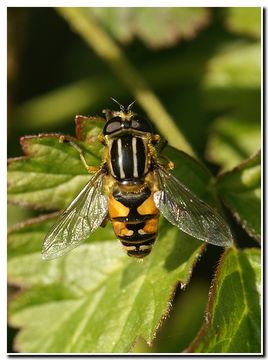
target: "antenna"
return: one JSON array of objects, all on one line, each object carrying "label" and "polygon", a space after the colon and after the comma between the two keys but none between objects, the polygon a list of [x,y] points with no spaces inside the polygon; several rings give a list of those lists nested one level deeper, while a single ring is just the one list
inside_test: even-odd
[{"label": "antenna", "polygon": [[136,101],[135,99],[131,104],[128,105],[127,110],[128,111],[130,111],[132,107]]},{"label": "antenna", "polygon": [[112,100],[119,105],[120,109],[120,110],[124,112],[125,111],[125,107],[118,102],[117,100],[112,97],[111,96],[111,100]]}]

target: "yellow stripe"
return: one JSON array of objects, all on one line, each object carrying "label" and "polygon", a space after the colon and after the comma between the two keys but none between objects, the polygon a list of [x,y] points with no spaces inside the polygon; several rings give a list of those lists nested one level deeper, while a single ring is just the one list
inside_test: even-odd
[{"label": "yellow stripe", "polygon": [[133,174],[134,178],[138,178],[139,177],[138,173],[137,160],[137,148],[136,144],[137,140],[136,137],[133,137],[132,139],[132,143],[133,159]]},{"label": "yellow stripe", "polygon": [[120,138],[117,140],[118,148],[118,158],[120,174],[120,178],[123,179],[125,178],[125,173],[123,168],[122,157],[122,142]]}]

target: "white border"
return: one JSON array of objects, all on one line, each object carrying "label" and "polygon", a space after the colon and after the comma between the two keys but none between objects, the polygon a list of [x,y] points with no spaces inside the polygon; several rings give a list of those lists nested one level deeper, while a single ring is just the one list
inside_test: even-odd
[{"label": "white border", "polygon": [[[1,47],[0,82],[1,86],[0,106],[2,118],[1,125],[2,126],[1,133],[2,138],[0,155],[1,167],[0,179],[1,183],[1,199],[0,216],[2,224],[1,229],[2,233],[6,234],[7,226],[6,216],[7,212],[6,203],[6,169],[7,147],[7,86],[7,13],[7,7],[46,7],[65,6],[118,7],[122,7],[127,5],[122,0],[113,1],[103,0],[95,1],[83,0],[68,2],[61,0],[48,0],[44,1],[38,0],[30,0],[22,2],[18,0],[9,1],[7,0],[0,3],[0,25]],[[167,0],[164,2],[148,0],[137,0],[126,3],[128,6],[139,7],[181,7],[185,6],[190,7],[200,6],[205,7],[264,7],[264,1],[241,1],[237,0],[213,1],[189,1]],[[1,285],[0,299],[2,308],[0,311],[0,355],[6,358],[7,334],[5,325],[7,316],[6,303],[7,295],[6,284],[7,272],[6,265],[7,263],[5,235],[1,240],[1,259],[0,263],[2,279],[1,280]],[[143,356],[166,355],[189,356],[202,355],[206,356],[206,354],[172,354],[168,353],[154,354],[140,354],[124,354],[124,356],[131,356],[136,355]],[[53,359],[55,355],[60,355],[68,358],[68,354],[60,353],[56,354],[48,354]],[[263,133],[264,129],[262,126],[262,136],[266,135],[266,139],[268,139],[268,134],[266,128],[266,134]],[[262,285],[263,283],[263,267],[264,263],[262,257]],[[32,355],[29,353],[20,353],[15,356],[26,355]],[[262,339],[262,353],[264,344],[267,339]],[[103,355],[108,358],[108,354],[104,353],[98,353],[97,355]],[[263,328],[263,305],[262,307],[262,330]],[[220,354],[209,353],[209,357]],[[232,355],[237,356],[237,353],[234,354],[228,353],[228,356]],[[74,359],[73,355],[87,355],[85,354],[71,354]],[[263,53],[263,37],[262,39],[262,55]],[[247,355],[259,355],[256,353],[248,354]],[[261,102],[266,101],[262,96]],[[263,210],[262,212],[262,225],[263,223]],[[34,355],[47,355],[39,353]],[[123,354],[111,354],[114,356]],[[266,148],[262,148],[262,154],[265,149]],[[264,185],[262,178],[262,189]],[[95,354],[88,354],[92,357]],[[263,304],[263,296],[262,298],[262,306]],[[261,59],[263,67],[263,60]]]},{"label": "white border", "polygon": [[128,1],[128,2],[121,0],[98,0],[79,0],[75,1],[53,0],[29,0],[25,1],[13,0],[2,0],[1,3],[1,8],[12,7],[56,7],[54,6],[63,7],[124,7],[261,7],[265,6],[265,2],[260,0],[252,1],[254,0],[226,0],[218,1],[206,0],[201,2],[200,0],[191,0],[187,1],[183,0],[168,0],[164,1],[156,0],[142,0]]},{"label": "white border", "polygon": [[6,251],[6,240],[7,226],[7,216],[6,175],[7,144],[7,70],[7,25],[6,8],[3,9],[1,5],[0,18],[0,34],[1,38],[0,83],[1,88],[0,91],[1,127],[0,135],[1,137],[0,145],[1,149],[0,153],[1,171],[0,175],[1,187],[1,204],[0,208],[1,230],[2,236],[1,243],[1,259],[0,263],[2,280],[1,278],[1,285],[0,300],[1,304],[0,315],[0,353],[4,355],[6,354],[7,335],[7,330],[5,325],[7,317],[7,311],[6,307],[7,301],[7,273],[6,266],[7,262]]},{"label": "white border", "polygon": [[[264,198],[263,194],[264,184],[263,180],[264,168],[263,156],[264,154],[264,147],[265,145],[263,140],[261,143],[261,191],[261,233],[261,288],[262,288],[260,297],[261,315],[261,347],[262,355],[264,352],[264,341],[266,341],[263,336],[264,332],[264,296],[263,292],[264,288],[264,276],[263,278],[264,270],[264,246],[263,248],[264,240],[264,228],[263,223],[264,225],[263,212]],[[261,17],[261,34],[262,32],[261,39],[261,136],[262,140],[265,135],[263,131],[264,129],[264,125],[263,121],[265,121],[263,111],[263,98],[264,96],[263,91],[264,87],[263,76],[264,75],[263,68],[265,65],[263,61],[264,51],[264,36],[263,32],[264,26],[264,22],[263,11]]]}]

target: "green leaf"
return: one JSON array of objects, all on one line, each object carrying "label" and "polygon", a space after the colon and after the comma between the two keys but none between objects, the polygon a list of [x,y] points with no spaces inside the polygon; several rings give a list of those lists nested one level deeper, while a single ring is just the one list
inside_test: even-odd
[{"label": "green leaf", "polygon": [[[37,136],[29,136],[21,139],[21,143],[26,156],[21,158],[10,159],[8,169],[8,200],[12,203],[44,209],[61,209],[66,207],[74,198],[90,178],[79,156],[78,151],[73,148],[69,143],[60,141],[60,135],[50,134],[52,135],[45,134]],[[95,166],[100,165],[103,147],[97,140],[97,136],[103,126],[103,119],[91,118],[77,117],[77,136],[78,140],[74,138],[67,137],[78,144],[84,150],[84,154],[88,164]]]},{"label": "green leaf", "polygon": [[234,216],[250,235],[254,237],[256,240],[260,241],[261,235],[261,166],[260,151],[257,154],[229,172],[222,174],[218,179],[217,185],[218,191],[227,207],[229,208]]},{"label": "green leaf", "polygon": [[210,130],[210,135],[207,146],[206,157],[211,161],[221,166],[221,171],[228,170],[239,164],[253,154],[257,152],[261,145],[261,137],[260,118],[256,117],[255,113],[255,119],[253,114],[251,118],[236,116],[227,116],[221,117],[215,120]]},{"label": "green leaf", "polygon": [[251,36],[255,38],[260,38],[261,34],[261,11],[262,11],[260,7],[230,7],[226,9],[227,15],[225,22],[226,22],[226,27],[231,31],[238,34],[243,34]]},{"label": "green leaf", "polygon": [[[143,338],[147,343],[151,343],[162,320],[167,316],[175,289],[179,282],[184,286],[188,282],[193,267],[203,248],[202,243],[183,233],[162,219],[159,228],[159,237],[150,256],[141,262],[127,257],[115,237],[110,222],[105,229],[100,228],[83,244],[62,258],[48,262],[41,260],[40,250],[43,239],[54,221],[54,214],[13,227],[9,234],[8,245],[8,279],[10,285],[16,285],[25,290],[16,296],[9,306],[9,320],[11,326],[21,328],[16,339],[16,349],[26,352],[129,352],[138,338]],[[77,152],[58,135],[39,135],[41,136],[22,138],[22,145],[27,157],[10,160],[9,169],[9,195],[12,201],[38,207],[61,207],[73,199],[82,186],[78,182],[75,188],[62,180],[61,176],[68,176],[69,182],[81,176],[86,182],[88,178]],[[218,201],[213,188],[211,175],[204,166],[186,154],[168,146],[163,153],[175,163],[174,175],[207,202],[214,204]],[[77,139],[69,138],[75,141],[84,149],[86,158],[90,165],[99,165],[103,148],[97,141],[97,136],[103,125],[103,119],[87,118],[79,116],[76,120],[76,129]],[[65,189],[62,195],[59,190],[61,186]]]},{"label": "green leaf", "polygon": [[238,42],[221,48],[220,52],[208,62],[208,71],[205,77],[204,83],[205,87],[210,88],[216,87],[219,88],[233,87],[250,88],[260,88],[261,78],[261,49],[259,43],[248,44],[243,42]]},{"label": "green leaf", "polygon": [[[40,250],[43,239],[54,221],[54,216],[50,215],[13,227],[8,238],[8,279],[11,287],[18,284],[20,291],[9,304],[9,323],[19,328],[15,346],[18,351],[93,351],[130,351],[137,336],[151,342],[158,328],[167,315],[177,283],[182,281],[182,288],[188,279],[196,259],[201,252],[201,243],[183,234],[163,221],[159,227],[159,237],[151,255],[142,262],[136,262],[125,255],[115,237],[110,222],[104,229],[100,228],[82,245],[63,258],[49,262],[41,261]],[[137,67],[153,88],[167,100],[170,112],[177,115],[178,125],[189,139],[198,138],[196,145],[200,151],[205,142],[205,131],[212,114],[224,114],[225,118],[245,121],[241,113],[253,109],[248,122],[259,123],[260,93],[260,48],[254,39],[245,38],[246,33],[241,31],[238,36],[224,30],[222,25],[228,28],[227,17],[221,16],[228,8],[217,11],[206,9],[171,9],[172,19],[161,9],[138,9],[140,17],[134,18],[135,9],[122,8],[121,18],[116,22],[115,8],[100,10],[108,16],[103,22],[119,41],[142,40],[133,42],[126,50],[128,54],[121,52],[123,60],[131,54]],[[89,66],[81,66],[81,61],[88,50],[81,41],[72,42],[61,52],[72,66],[62,71],[63,77],[57,81],[51,70],[52,82],[45,78],[44,90],[49,91],[49,85],[60,87],[42,96],[40,85],[36,94],[33,81],[15,84],[12,75],[10,89],[19,89],[19,96],[13,97],[12,108],[18,111],[10,127],[13,138],[25,132],[22,128],[28,124],[38,132],[45,128],[59,128],[59,119],[63,122],[78,109],[84,109],[84,113],[94,113],[111,95],[128,104],[129,95],[123,86],[115,87],[119,80],[92,56]],[[26,153],[25,159],[11,159],[8,172],[9,188],[9,200],[15,204],[50,209],[64,208],[75,196],[89,179],[77,152],[56,134],[38,137],[27,137],[22,140]],[[165,152],[176,164],[173,174],[205,200],[213,204],[219,201],[211,175],[198,163],[180,152],[168,147]],[[99,165],[103,147],[94,140],[103,124],[97,122],[92,129],[93,120],[82,123],[76,141],[84,150],[89,165]],[[186,317],[178,316],[178,322],[183,333],[179,351],[189,342],[187,321],[194,321],[193,328],[197,325],[196,313],[199,299],[197,292],[193,299],[182,306]],[[229,141],[242,146],[237,162],[251,154],[249,148],[255,127],[249,127],[244,133],[237,122],[233,125],[235,136]],[[101,57],[113,66],[117,63],[112,46],[103,52],[97,35],[92,37],[96,40],[87,43],[93,46],[99,42]],[[171,51],[164,50],[149,56],[142,42],[156,48],[175,45],[182,39],[188,39],[198,34],[194,41],[184,41]],[[30,9],[30,24],[34,29],[39,18],[57,20],[50,9],[51,16]],[[36,36],[27,39],[30,56],[26,62],[31,70],[32,49],[38,43]],[[78,26],[68,23],[81,39],[88,39],[79,28],[85,28],[77,16]],[[198,129],[205,129],[197,136],[192,136],[194,121]],[[144,93],[142,83],[138,81],[135,88]],[[131,80],[134,73],[130,65],[127,78]],[[59,39],[67,37],[69,29],[63,31]],[[25,101],[19,110],[16,98]],[[234,46],[222,49],[222,41]],[[16,50],[13,54],[11,63],[16,65]],[[211,25],[206,31],[201,31],[211,19]],[[205,108],[204,114],[195,122],[202,110],[200,106]],[[130,11],[132,16],[125,21],[125,14]],[[218,149],[214,149],[215,161],[220,164],[216,155]],[[236,39],[242,37],[246,42],[238,43]],[[16,152],[13,139],[11,153]],[[41,95],[27,102],[28,97]],[[132,20],[136,20],[136,30],[132,25]],[[174,338],[175,327],[169,335]],[[238,151],[226,156],[235,157]],[[11,48],[17,49],[16,40]],[[221,339],[228,338],[228,331]],[[214,56],[218,48],[223,50]],[[199,97],[205,93],[205,101]],[[151,95],[150,89],[144,96]],[[238,138],[240,131],[245,135]],[[70,34],[70,40],[77,38]],[[18,215],[23,218],[27,212]],[[162,116],[158,120],[165,123]],[[27,67],[24,73],[27,80]],[[119,65],[117,75],[121,73]],[[158,18],[161,13],[166,16]]]},{"label": "green leaf", "polygon": [[261,94],[260,90],[261,80],[261,52],[260,43],[254,43],[237,42],[223,48],[208,62],[208,71],[204,77],[205,96],[204,101],[205,105],[210,111],[221,112],[225,114],[215,118],[209,130],[208,144],[206,154],[208,159],[223,167],[221,170],[226,170],[230,169],[249,157],[259,149],[261,141]]},{"label": "green leaf", "polygon": [[[42,216],[22,222],[10,228],[8,236],[8,259],[26,254],[29,254],[41,251],[41,245],[40,240],[42,241],[49,230],[52,226],[55,221],[56,217],[60,214],[58,212],[47,215]],[[101,228],[94,232],[90,237],[90,242],[95,242],[109,239],[114,240],[115,238],[112,228],[111,224],[107,224],[106,228]]]},{"label": "green leaf", "polygon": [[241,251],[233,248],[226,251],[220,262],[211,291],[207,313],[206,323],[195,340],[187,350],[187,352],[204,353],[261,353],[261,310],[260,306],[261,276],[261,257],[259,249],[248,249]]},{"label": "green leaf", "polygon": [[184,350],[195,337],[203,323],[205,310],[206,308],[209,288],[208,283],[205,282],[200,277],[191,280],[186,289],[182,289],[178,292],[179,296],[176,296],[170,316],[169,316],[161,327],[152,347],[150,347],[140,340],[135,346],[134,351],[139,353],[143,352],[156,353],[179,353],[184,351]]},{"label": "green leaf", "polygon": [[190,39],[196,36],[197,32],[205,26],[209,22],[210,14],[209,10],[205,8],[151,8],[137,8],[133,7],[123,8],[99,8],[90,8],[90,10],[118,40],[124,43],[129,42],[136,36],[140,38],[148,47],[155,48],[169,47],[173,46],[182,39]]},{"label": "green leaf", "polygon": [[[142,336],[147,342],[151,342],[162,318],[167,315],[177,282],[187,283],[193,266],[200,253],[201,243],[182,233],[174,227],[170,227],[165,221],[161,224],[159,238],[150,256],[141,262],[127,257],[116,240],[110,240],[86,243],[62,258],[48,262],[41,260],[40,251],[41,241],[51,223],[50,219],[45,221],[26,226],[24,230],[23,244],[19,243],[20,231],[10,232],[13,238],[9,242],[11,256],[8,265],[9,283],[28,288],[11,302],[9,313],[10,324],[15,327],[23,327],[16,339],[16,347],[19,351],[36,353],[43,352],[128,352],[137,337]],[[102,229],[98,229],[98,237],[103,238]]]},{"label": "green leaf", "polygon": [[[249,113],[253,120],[260,123],[261,85],[261,43],[248,43],[238,41],[221,46],[215,56],[211,57],[207,64],[207,71],[204,75],[203,83],[204,93],[202,101],[206,109],[217,112],[222,111],[226,114],[227,111],[234,113],[236,118],[239,114],[239,118],[250,120]],[[235,117],[232,113],[230,117]]]},{"label": "green leaf", "polygon": [[[194,239],[162,220],[159,229],[159,236],[151,255],[142,262],[127,257],[115,237],[110,223],[105,229],[100,228],[82,245],[64,257],[48,262],[41,260],[40,250],[43,239],[54,221],[53,214],[15,227],[9,234],[8,247],[8,272],[9,284],[25,289],[10,304],[10,325],[22,328],[17,337],[16,348],[24,352],[128,352],[138,337],[142,337],[149,343],[153,340],[160,323],[168,313],[176,286],[179,282],[185,285],[188,281],[194,264],[203,249],[202,242]],[[62,207],[75,196],[82,186],[77,180],[76,186],[69,186],[76,178],[87,180],[79,155],[68,143],[62,143],[62,138],[57,135],[42,135],[38,137],[23,138],[22,145],[27,157],[10,160],[9,169],[9,196],[11,201],[39,207]],[[211,174],[194,159],[182,152],[169,147],[164,152],[175,164],[174,174],[205,200],[215,204],[215,196],[211,188]],[[96,165],[100,162],[101,145],[96,142],[96,137],[103,124],[102,119],[78,117],[76,121],[77,142],[83,147],[88,163]],[[62,181],[62,176],[68,176],[68,181]]]},{"label": "green leaf", "polygon": [[28,210],[30,209],[21,208],[17,206],[9,204],[7,206],[7,226],[9,227],[23,221],[31,216],[32,216],[31,211]]},{"label": "green leaf", "polygon": [[205,310],[207,302],[209,288],[207,284],[199,278],[190,284],[182,293],[174,305],[174,308],[169,320],[165,323],[160,331],[159,337],[155,345],[155,352],[167,353],[171,352],[174,353],[183,352],[184,350],[192,340],[198,332],[203,323]]}]

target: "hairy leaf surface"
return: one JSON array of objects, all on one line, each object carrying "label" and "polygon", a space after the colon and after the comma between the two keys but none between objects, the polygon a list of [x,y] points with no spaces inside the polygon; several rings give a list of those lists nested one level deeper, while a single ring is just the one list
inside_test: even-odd
[{"label": "hairy leaf surface", "polygon": [[[37,353],[42,352],[82,352],[126,352],[130,350],[136,338],[142,336],[147,342],[151,342],[162,318],[168,313],[172,296],[178,282],[187,283],[194,264],[200,253],[201,243],[171,227],[165,222],[161,223],[159,238],[150,256],[141,262],[127,257],[112,233],[108,239],[107,231],[98,230],[91,242],[80,246],[67,255],[54,261],[42,261],[40,255],[40,244],[51,223],[50,219],[24,228],[24,251],[19,251],[21,245],[18,240],[17,230],[11,233],[12,255],[8,263],[9,283],[27,289],[13,300],[10,307],[10,325],[22,328],[16,339],[16,346],[20,351]],[[35,243],[33,246],[33,227],[35,235]]]},{"label": "hairy leaf surface", "polygon": [[[61,142],[61,135],[55,134],[43,134],[45,135],[23,137],[21,140],[21,145],[26,156],[9,160],[8,173],[8,200],[13,203],[29,207],[45,209],[61,209],[67,206],[75,197],[90,178],[80,158],[78,151],[71,146],[67,141]],[[97,141],[97,136],[103,126],[103,120],[96,118],[90,118],[76,117],[76,124],[77,139],[75,138],[65,137],[76,143],[83,149],[88,165],[99,166],[103,147]]]},{"label": "hairy leaf surface", "polygon": [[210,296],[209,305],[207,311],[207,324],[203,327],[195,340],[186,352],[217,353],[261,353],[261,293],[261,257],[259,249],[253,249],[239,250],[231,249],[226,251],[222,258],[214,280]]}]

